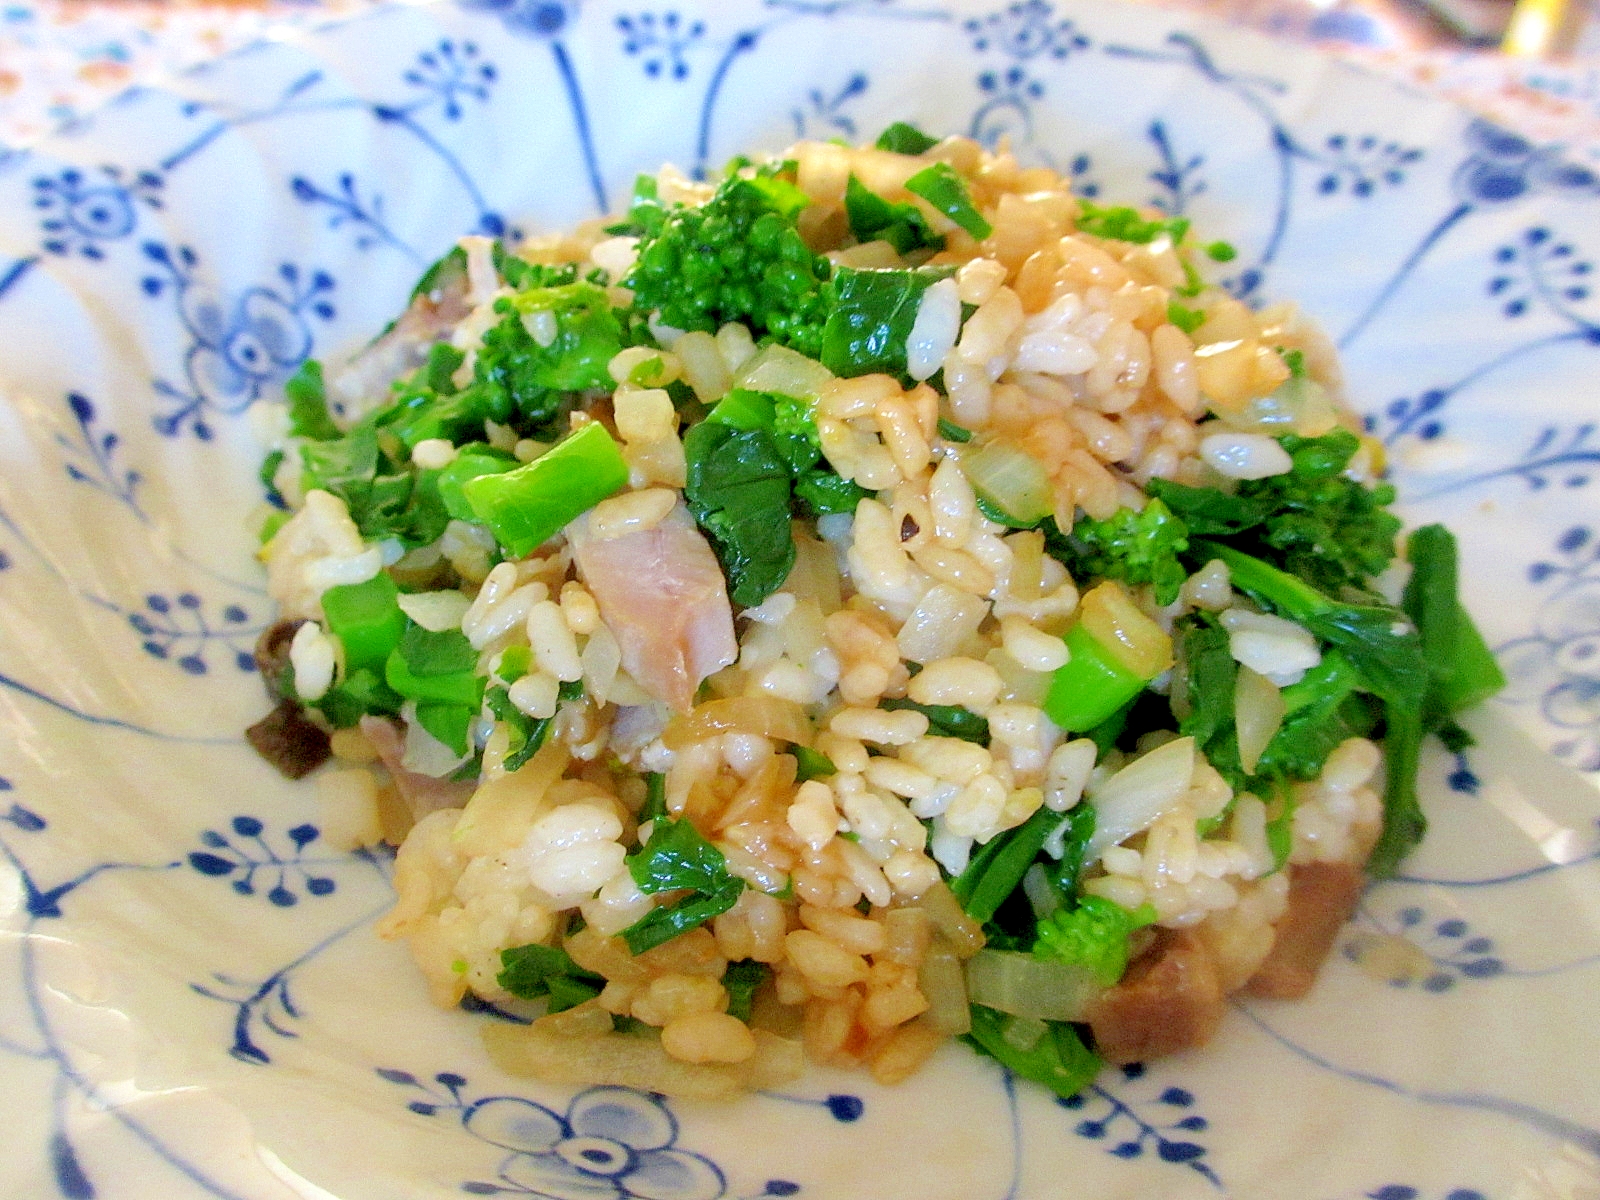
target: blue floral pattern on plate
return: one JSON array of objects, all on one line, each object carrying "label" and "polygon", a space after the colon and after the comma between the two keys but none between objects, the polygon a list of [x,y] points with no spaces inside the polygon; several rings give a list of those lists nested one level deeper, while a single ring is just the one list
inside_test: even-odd
[{"label": "blue floral pattern on plate", "polygon": [[[1563,147],[1544,146],[1294,50],[1143,9],[1043,0],[753,0],[667,4],[557,0],[404,4],[286,43],[257,46],[118,104],[0,165],[0,446],[0,895],[9,933],[0,962],[0,1057],[9,1078],[0,1165],[18,1198],[524,1195],[576,1198],[951,1197],[1039,1200],[1070,1177],[1083,1195],[1398,1200],[1510,1200],[1528,1172],[1555,1172],[1574,1195],[1600,1178],[1600,1084],[1570,1072],[1559,1030],[1587,1027],[1600,955],[1598,803],[1582,772],[1600,772],[1600,514],[1590,482],[1600,454],[1593,409],[1600,325],[1592,281],[1599,178]],[[1513,682],[1486,717],[1555,754],[1537,781],[1502,739],[1429,763],[1433,837],[1402,877],[1372,887],[1314,998],[1289,1008],[1242,1001],[1214,1049],[1178,1061],[1112,1071],[1065,1105],[953,1045],[920,1080],[895,1091],[822,1074],[732,1107],[704,1107],[618,1087],[548,1088],[495,1075],[475,1034],[496,1013],[432,1011],[407,961],[372,931],[391,899],[388,857],[325,850],[311,791],[272,779],[238,737],[264,703],[249,675],[249,645],[269,613],[245,531],[261,499],[252,422],[301,360],[352,348],[393,313],[419,269],[461,232],[517,237],[603,212],[664,158],[704,176],[736,152],[798,136],[866,138],[900,117],[1012,148],[1069,175],[1080,194],[1153,205],[1237,246],[1225,284],[1251,304],[1298,297],[1343,347],[1352,397],[1387,450],[1412,517],[1462,527],[1467,593]],[[182,1067],[138,1070],[161,1044],[183,1047]],[[1310,1141],[1293,1114],[1315,1111],[1339,1137]]]}]

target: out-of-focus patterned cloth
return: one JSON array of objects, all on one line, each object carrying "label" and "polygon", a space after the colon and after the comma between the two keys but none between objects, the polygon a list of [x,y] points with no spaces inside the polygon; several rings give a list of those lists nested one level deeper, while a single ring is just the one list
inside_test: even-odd
[{"label": "out-of-focus patterned cloth", "polygon": [[[1561,63],[1521,62],[1461,41],[1462,25],[1475,25],[1485,38],[1512,0],[1425,0],[1357,0],[1152,0],[1170,8],[1198,11],[1281,36],[1314,43],[1379,71],[1450,98],[1543,142],[1558,142],[1600,161],[1600,20],[1591,15],[1574,56]],[[132,84],[149,82],[263,37],[359,11],[373,0],[0,0],[0,147],[25,145]],[[1600,0],[1571,0],[1594,10]]]}]

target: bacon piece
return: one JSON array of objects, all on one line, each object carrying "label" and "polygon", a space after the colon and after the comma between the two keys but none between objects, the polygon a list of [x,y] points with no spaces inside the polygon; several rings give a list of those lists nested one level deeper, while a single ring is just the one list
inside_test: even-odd
[{"label": "bacon piece", "polygon": [[1217,1031],[1226,1007],[1213,956],[1197,935],[1187,930],[1175,931],[1162,929],[1149,950],[1133,962],[1121,981],[1096,998],[1087,1016],[1099,1054],[1114,1064],[1139,1062],[1203,1045]]},{"label": "bacon piece", "polygon": [[361,717],[359,727],[361,732],[373,746],[394,781],[395,787],[410,813],[413,824],[432,812],[442,809],[463,807],[476,788],[476,781],[443,779],[407,770],[402,764],[404,753],[404,731],[398,722],[369,714]]},{"label": "bacon piece", "polygon": [[736,660],[738,653],[731,608],[720,564],[681,501],[654,528],[610,538],[595,536],[587,514],[572,522],[566,530],[579,576],[596,600],[602,617],[619,644],[623,666],[645,691],[678,712],[691,708],[698,685],[712,673]]},{"label": "bacon piece", "polygon": [[1311,862],[1291,866],[1287,909],[1277,923],[1273,948],[1244,989],[1250,994],[1266,998],[1297,999],[1308,993],[1342,926],[1354,910],[1367,880],[1361,867],[1348,863]]}]

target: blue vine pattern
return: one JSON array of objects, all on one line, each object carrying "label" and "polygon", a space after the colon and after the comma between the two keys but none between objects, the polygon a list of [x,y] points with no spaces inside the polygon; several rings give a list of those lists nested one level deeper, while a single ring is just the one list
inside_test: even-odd
[{"label": "blue vine pattern", "polygon": [[[237,815],[230,823],[231,836],[214,830],[203,831],[200,840],[206,849],[188,854],[188,864],[204,876],[230,879],[233,890],[244,897],[262,894],[276,907],[291,907],[301,900],[300,887],[310,897],[324,897],[336,891],[336,881],[330,876],[313,873],[307,868],[326,865],[329,860],[306,859],[305,849],[321,835],[315,825],[303,824],[290,828],[284,835],[290,845],[287,853],[280,853],[267,838],[265,825],[258,817]],[[260,878],[270,880],[263,894]]]},{"label": "blue vine pattern", "polygon": [[[1446,432],[1440,413],[1453,398],[1509,366],[1567,343],[1600,347],[1600,324],[1578,312],[1575,306],[1593,297],[1588,281],[1593,271],[1593,261],[1580,255],[1573,242],[1556,236],[1549,227],[1541,225],[1527,228],[1516,241],[1500,246],[1493,256],[1494,273],[1485,287],[1507,321],[1520,321],[1536,311],[1555,318],[1566,328],[1528,340],[1479,364],[1455,380],[1390,402],[1379,415],[1368,419],[1367,425],[1390,445],[1409,435],[1430,442]],[[1547,427],[1523,456],[1511,464],[1454,481],[1439,491],[1456,490],[1506,476],[1520,476],[1534,489],[1546,486],[1546,473],[1560,467],[1594,461],[1594,449],[1587,444],[1594,427],[1585,423],[1565,435],[1555,427]],[[1569,486],[1581,486],[1585,476]]]},{"label": "blue vine pattern", "polygon": [[384,220],[384,196],[374,191],[368,199],[362,199],[354,174],[342,171],[331,190],[323,188],[305,176],[297,175],[290,180],[290,190],[295,199],[309,206],[319,206],[328,211],[327,224],[329,229],[351,228],[355,233],[354,242],[358,249],[369,250],[379,245],[385,245],[397,250],[415,263],[422,264],[423,256],[394,232]]},{"label": "blue vine pattern", "polygon": [[705,37],[706,27],[704,20],[682,18],[678,12],[669,10],[664,13],[643,12],[634,16],[618,15],[616,25],[621,34],[624,53],[638,58],[646,76],[652,79],[662,78],[681,83],[690,76],[689,51]]},{"label": "blue vine pattern", "polygon": [[1128,1096],[1126,1086],[1143,1080],[1148,1070],[1141,1064],[1131,1064],[1115,1070],[1124,1086],[1116,1091],[1098,1082],[1071,1098],[1056,1101],[1064,1109],[1081,1115],[1072,1131],[1079,1137],[1102,1145],[1114,1157],[1129,1161],[1141,1159],[1151,1150],[1160,1162],[1187,1167],[1220,1191],[1223,1183],[1206,1159],[1207,1149],[1196,1137],[1211,1128],[1209,1120],[1195,1111],[1196,1097],[1186,1088],[1170,1085],[1161,1087],[1153,1098]]},{"label": "blue vine pattern", "polygon": [[94,401],[80,393],[72,392],[65,400],[76,429],[76,436],[57,435],[56,441],[70,456],[63,466],[69,478],[92,487],[119,501],[142,520],[147,519],[135,495],[144,478],[139,469],[122,467],[115,461],[123,445],[120,435],[113,430],[96,430],[99,414]]},{"label": "blue vine pattern", "polygon": [[221,611],[221,625],[213,628],[204,614],[204,602],[196,593],[184,592],[173,598],[160,594],[151,594],[145,598],[144,610],[125,614],[129,625],[142,639],[141,648],[157,660],[172,661],[189,675],[205,675],[210,668],[204,652],[213,644],[221,644],[230,655],[234,666],[241,671],[252,674],[256,668],[251,646],[260,627],[248,627],[249,614],[237,604],[226,605]]},{"label": "blue vine pattern", "polygon": [[1507,973],[1507,964],[1498,954],[1492,939],[1472,932],[1469,922],[1457,916],[1429,922],[1425,908],[1410,904],[1396,912],[1392,932],[1379,925],[1379,933],[1364,929],[1354,931],[1342,944],[1341,953],[1350,962],[1380,971],[1389,985],[1401,989],[1414,987],[1433,994],[1448,992],[1463,980],[1489,980]]}]

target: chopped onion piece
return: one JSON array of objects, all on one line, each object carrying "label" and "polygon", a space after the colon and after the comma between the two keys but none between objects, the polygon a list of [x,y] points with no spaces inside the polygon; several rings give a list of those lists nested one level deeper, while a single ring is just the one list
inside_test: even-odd
[{"label": "chopped onion piece", "polygon": [[1182,737],[1166,743],[1133,761],[1090,792],[1090,799],[1096,810],[1096,826],[1086,848],[1086,861],[1093,862],[1108,848],[1147,828],[1181,799],[1189,788],[1195,761],[1195,746],[1193,737]]},{"label": "chopped onion piece", "polygon": [[967,990],[970,1002],[1021,1017],[1043,1020],[1076,1021],[1084,1019],[1089,1003],[1103,990],[1090,971],[1080,964],[1037,959],[1026,953],[985,948],[972,957],[966,965]]},{"label": "chopped onion piece", "polygon": [[734,385],[752,390],[798,397],[815,397],[834,377],[827,367],[789,348],[775,344],[764,347],[744,362],[734,375]]},{"label": "chopped onion piece", "polygon": [[1247,666],[1240,666],[1235,689],[1235,715],[1240,763],[1246,773],[1253,773],[1262,753],[1282,725],[1285,713],[1285,704],[1280,690],[1273,682]]},{"label": "chopped onion piece", "polygon": [[961,457],[961,465],[974,489],[982,499],[1019,527],[1033,526],[1053,511],[1053,498],[1050,478],[1044,466],[1020,447],[1004,441],[992,441]]},{"label": "chopped onion piece", "polygon": [[688,713],[673,720],[663,734],[664,745],[673,750],[726,733],[754,734],[780,741],[810,746],[814,735],[814,729],[802,706],[796,702],[771,696],[746,696],[713,700],[697,706]]}]

